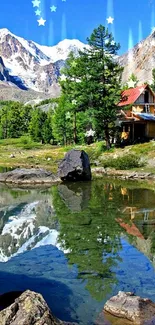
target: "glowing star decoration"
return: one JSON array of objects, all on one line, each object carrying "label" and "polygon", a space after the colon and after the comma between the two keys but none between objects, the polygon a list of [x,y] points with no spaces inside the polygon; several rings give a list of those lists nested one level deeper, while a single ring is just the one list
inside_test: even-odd
[{"label": "glowing star decoration", "polygon": [[41,10],[37,9],[35,12],[36,15],[39,16],[41,15]]},{"label": "glowing star decoration", "polygon": [[40,75],[40,77],[41,81],[45,81],[47,76],[45,72],[43,71]]},{"label": "glowing star decoration", "polygon": [[139,90],[139,91],[141,95],[144,91],[144,87],[140,87]]},{"label": "glowing star decoration", "polygon": [[40,27],[41,26],[45,26],[46,19],[45,21],[42,17],[38,20],[37,21]]},{"label": "glowing star decoration", "polygon": [[51,11],[52,12],[56,12],[57,7],[53,5],[53,6],[50,7]]},{"label": "glowing star decoration", "polygon": [[134,88],[135,86],[135,84],[136,82],[132,80],[131,80],[127,82],[129,88]]},{"label": "glowing star decoration", "polygon": [[70,119],[71,116],[69,111],[68,113],[67,111],[66,115],[66,119]]},{"label": "glowing star decoration", "polygon": [[32,0],[33,7],[38,7],[39,9],[40,1],[38,0],[34,0],[33,2]]},{"label": "glowing star decoration", "polygon": [[95,134],[95,131],[91,129],[87,131],[86,130],[85,136],[88,137],[92,136],[92,138]]},{"label": "glowing star decoration", "polygon": [[113,39],[111,42],[111,45],[115,45],[115,41]]},{"label": "glowing star decoration", "polygon": [[108,24],[113,24],[114,17],[113,19],[110,15],[106,20],[107,20]]},{"label": "glowing star decoration", "polygon": [[75,61],[74,60],[71,64],[72,67],[76,67],[77,66],[77,62]]},{"label": "glowing star decoration", "polygon": [[77,102],[74,98],[72,101],[73,106],[74,104],[75,106]]},{"label": "glowing star decoration", "polygon": [[65,75],[61,75],[60,78],[61,81],[66,81],[66,76]]}]

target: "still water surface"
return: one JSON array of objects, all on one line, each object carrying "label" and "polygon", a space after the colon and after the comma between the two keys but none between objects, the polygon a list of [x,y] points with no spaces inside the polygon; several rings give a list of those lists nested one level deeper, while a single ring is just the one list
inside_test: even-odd
[{"label": "still water surface", "polygon": [[30,289],[41,293],[44,297],[55,315],[63,320],[74,321],[82,325],[94,324],[107,299],[121,290],[134,292],[139,295],[148,297],[155,301],[155,277],[154,273],[155,257],[155,192],[150,190],[138,188],[133,182],[127,183],[98,180],[93,182],[53,186],[49,189],[18,189],[0,185],[0,294],[9,291]]}]

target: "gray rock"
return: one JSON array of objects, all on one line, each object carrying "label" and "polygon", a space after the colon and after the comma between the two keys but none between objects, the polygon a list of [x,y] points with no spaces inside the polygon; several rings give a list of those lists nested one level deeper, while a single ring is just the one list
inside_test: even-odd
[{"label": "gray rock", "polygon": [[0,312],[0,324],[3,325],[66,325],[72,324],[70,323],[64,322],[63,322],[59,320],[53,315],[48,306],[43,298],[40,294],[27,290],[16,299],[15,300],[13,304],[12,304],[8,307]]},{"label": "gray rock", "polygon": [[79,212],[88,207],[90,201],[91,193],[91,184],[86,183],[82,184],[84,186],[81,186],[81,183],[78,183],[78,185],[72,182],[70,182],[70,183],[58,185],[58,192],[59,194],[66,206],[68,208],[73,212]]},{"label": "gray rock", "polygon": [[120,291],[117,295],[110,298],[106,303],[104,307],[104,310],[109,313],[113,315],[133,322],[133,324],[140,325],[155,325],[155,303],[153,303],[150,299],[144,298],[137,296],[130,292],[124,292]]},{"label": "gray rock", "polygon": [[52,183],[58,181],[58,177],[57,177],[49,171],[47,171],[41,168],[32,168],[28,169],[24,168],[18,168],[11,171],[4,173],[0,173],[0,182],[6,183],[25,184],[35,184],[48,183]]},{"label": "gray rock", "polygon": [[66,154],[64,158],[59,165],[58,171],[58,175],[62,180],[73,181],[87,181],[91,180],[91,170],[90,165],[89,158],[86,152],[82,150],[77,150],[73,149],[66,153]]}]

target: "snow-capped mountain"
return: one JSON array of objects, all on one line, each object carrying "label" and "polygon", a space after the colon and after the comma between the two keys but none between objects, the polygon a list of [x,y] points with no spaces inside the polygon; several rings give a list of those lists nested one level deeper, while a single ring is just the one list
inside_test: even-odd
[{"label": "snow-capped mountain", "polygon": [[77,55],[79,49],[82,50],[86,45],[82,43],[78,40],[64,40],[59,43],[55,46],[49,47],[40,45],[32,41],[29,41],[15,35],[5,28],[2,29],[0,29],[0,54],[3,61],[4,67],[8,74],[8,80],[5,81],[10,81],[16,85],[21,89],[26,90],[30,89],[34,91],[54,96],[59,93],[58,79],[60,75],[60,70],[68,56],[71,50]]},{"label": "snow-capped mountain", "polygon": [[[46,98],[53,97],[57,97],[60,93],[60,88],[58,84],[58,79],[60,75],[61,66],[62,68],[71,50],[77,55],[78,51],[88,47],[89,46],[75,39],[71,40],[66,39],[53,46],[44,46],[17,36],[11,33],[8,29],[4,28],[0,30],[0,99],[10,99],[19,100],[26,102],[35,100],[39,101]],[[145,39],[135,46],[125,54],[116,58],[124,68],[122,80],[125,83],[133,72],[138,78],[140,83],[152,81],[152,70],[155,66],[155,30]]]}]

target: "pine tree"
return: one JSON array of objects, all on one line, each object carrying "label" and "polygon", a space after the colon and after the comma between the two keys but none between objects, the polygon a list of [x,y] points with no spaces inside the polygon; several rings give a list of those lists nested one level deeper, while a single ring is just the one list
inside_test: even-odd
[{"label": "pine tree", "polygon": [[74,110],[76,117],[76,112],[82,110],[90,110],[90,118],[94,120],[97,137],[105,137],[107,148],[110,148],[110,132],[111,124],[116,120],[117,104],[120,98],[121,88],[120,90],[121,78],[123,68],[119,66],[115,58],[117,51],[120,47],[120,45],[115,43],[113,36],[104,26],[100,25],[97,29],[94,30],[91,36],[87,39],[89,47],[79,52],[79,57],[75,58],[72,53],[63,72],[67,80],[60,82],[63,91],[72,103],[73,99],[76,104]]}]

